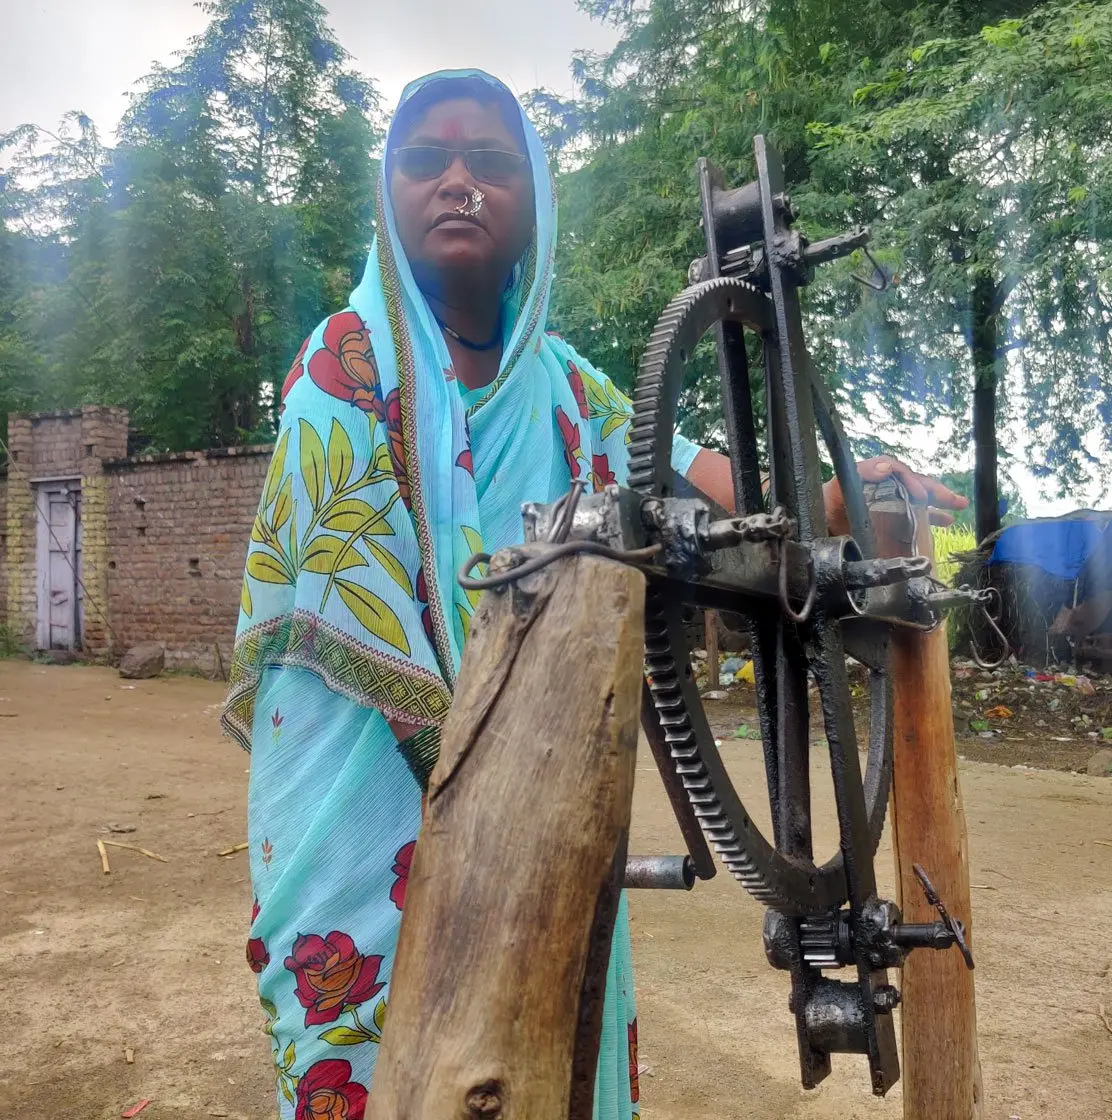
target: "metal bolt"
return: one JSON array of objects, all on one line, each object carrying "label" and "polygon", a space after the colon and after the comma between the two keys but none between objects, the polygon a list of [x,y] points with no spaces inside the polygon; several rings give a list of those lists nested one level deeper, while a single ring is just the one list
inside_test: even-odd
[{"label": "metal bolt", "polygon": [[875,1011],[879,1013],[890,1013],[901,1003],[901,995],[898,989],[891,985],[883,985],[876,988],[873,993],[873,1002]]}]

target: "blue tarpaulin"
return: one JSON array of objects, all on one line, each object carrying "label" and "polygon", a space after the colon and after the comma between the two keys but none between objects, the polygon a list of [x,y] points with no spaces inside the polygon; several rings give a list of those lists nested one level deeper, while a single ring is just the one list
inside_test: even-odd
[{"label": "blue tarpaulin", "polygon": [[1037,566],[1053,576],[1070,581],[1077,579],[1089,558],[1103,538],[1108,521],[1086,519],[1064,519],[1058,520],[1034,521],[1015,525],[1005,529],[995,543],[988,564],[1012,563]]}]

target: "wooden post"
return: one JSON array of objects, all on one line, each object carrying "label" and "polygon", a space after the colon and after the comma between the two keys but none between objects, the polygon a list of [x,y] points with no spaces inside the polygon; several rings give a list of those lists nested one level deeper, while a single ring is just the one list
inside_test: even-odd
[{"label": "wooden post", "polygon": [[718,624],[718,618],[717,611],[707,608],[704,612],[705,642],[707,657],[708,689],[716,689],[720,688]]},{"label": "wooden post", "polygon": [[583,555],[555,563],[508,589],[486,593],[476,612],[429,792],[427,812],[410,873],[384,1035],[375,1071],[368,1117],[380,1120],[590,1120],[601,1025],[602,997],[626,853],[634,777],[642,679],[645,579],[630,567]]},{"label": "wooden post", "polygon": [[[925,922],[937,919],[913,873],[912,863],[921,863],[951,913],[966,923],[966,936],[973,947],[972,915],[966,825],[959,784],[952,712],[950,672],[945,626],[930,634],[894,627],[892,645],[894,724],[894,770],[890,813],[900,904],[906,922]],[[902,1067],[904,1120],[981,1120],[982,1088],[977,1044],[974,978],[955,949],[940,951],[921,949],[909,954],[902,971]],[[881,556],[911,555],[912,530],[901,502],[896,513],[885,503],[870,511]],[[915,532],[920,554],[934,556],[926,509],[915,506]]]}]

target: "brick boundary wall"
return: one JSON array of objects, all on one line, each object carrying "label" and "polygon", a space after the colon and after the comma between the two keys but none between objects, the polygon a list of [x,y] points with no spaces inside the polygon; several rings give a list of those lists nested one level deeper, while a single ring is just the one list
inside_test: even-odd
[{"label": "brick boundary wall", "polygon": [[108,611],[118,648],[125,649],[142,641],[157,640],[167,648],[167,665],[210,672],[228,663],[234,638],[248,539],[272,453],[270,445],[211,451],[135,457],[104,462],[104,477],[107,491]]},{"label": "brick boundary wall", "polygon": [[6,478],[0,472],[0,624],[6,624],[33,648],[35,644],[37,603],[35,481],[79,477],[81,486],[82,580],[85,587],[83,650],[93,657],[109,660],[140,641],[157,640],[166,647],[168,666],[209,672],[227,666],[234,638],[243,568],[250,533],[272,452],[272,445],[127,457],[127,413],[120,409],[88,405],[80,410],[9,416],[8,441],[12,459]]},{"label": "brick boundary wall", "polygon": [[0,626],[6,626],[8,621],[7,598],[7,541],[8,537],[7,516],[7,476],[5,472],[0,471]]}]

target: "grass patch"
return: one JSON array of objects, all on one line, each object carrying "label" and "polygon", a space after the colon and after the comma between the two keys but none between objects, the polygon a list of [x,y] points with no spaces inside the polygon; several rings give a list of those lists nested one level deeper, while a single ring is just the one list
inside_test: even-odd
[{"label": "grass patch", "polygon": [[951,557],[954,553],[970,551],[976,548],[976,536],[972,527],[951,526],[947,527],[933,526],[932,531],[936,560],[936,575],[948,584],[952,583],[953,577],[961,565]]},{"label": "grass patch", "polygon": [[0,658],[8,658],[26,656],[27,650],[16,629],[12,625],[2,624],[0,628]]}]

